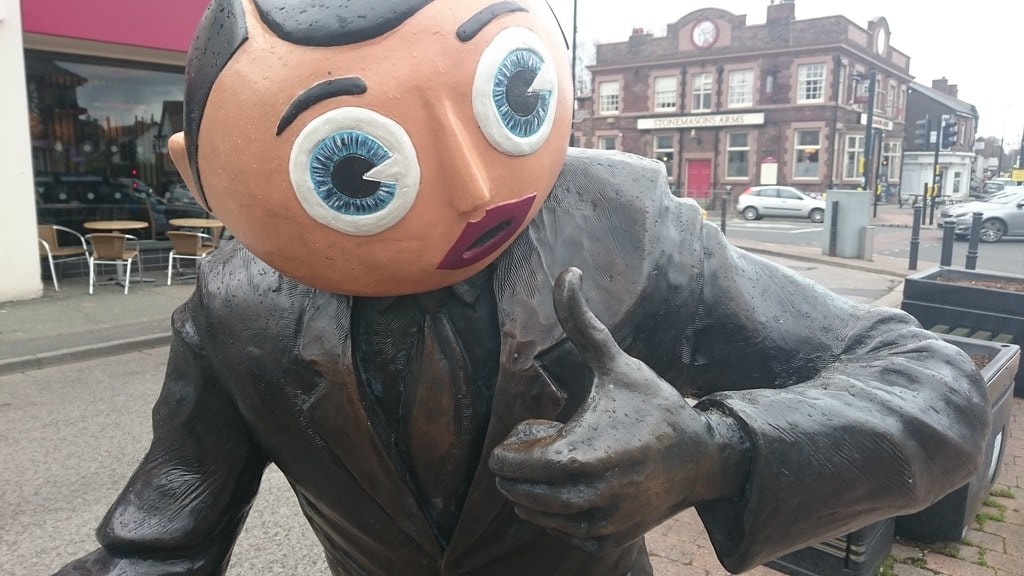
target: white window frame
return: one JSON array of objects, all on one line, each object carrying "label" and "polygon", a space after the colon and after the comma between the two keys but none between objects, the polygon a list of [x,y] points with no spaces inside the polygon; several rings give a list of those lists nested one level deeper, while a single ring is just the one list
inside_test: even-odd
[{"label": "white window frame", "polygon": [[[861,177],[859,169],[861,159],[864,155],[864,145],[865,135],[847,135],[845,139],[844,153],[843,180],[859,180]],[[851,158],[852,162],[853,175],[849,174],[848,170],[850,167]]]},{"label": "white window frame", "polygon": [[654,101],[653,105],[655,112],[675,111],[678,105],[678,77],[674,76],[656,76],[653,83]]},{"label": "white window frame", "polygon": [[[602,150],[618,150],[618,135],[597,135],[597,149]],[[611,142],[612,146],[611,148],[607,147],[607,142]]]},{"label": "white window frame", "polygon": [[[726,149],[725,178],[728,180],[746,180],[750,178],[750,154],[751,150],[750,141],[752,134],[750,131],[735,131],[726,133]],[[744,175],[738,175],[730,174],[731,162],[731,152],[741,152],[745,154],[745,161],[746,169]],[[738,146],[733,144],[733,136],[745,135],[747,139],[745,146]]]},{"label": "white window frame", "polygon": [[825,102],[825,85],[827,77],[827,68],[825,63],[810,63],[798,65],[797,103],[820,103]]},{"label": "white window frame", "polygon": [[886,177],[889,181],[894,181],[894,175],[898,179],[899,171],[898,161],[901,156],[901,151],[902,143],[898,141],[883,141],[882,146],[882,160],[888,159],[886,166],[887,170]]},{"label": "white window frame", "polygon": [[[695,73],[691,77],[691,112],[710,112],[713,108],[712,98],[714,86],[713,74],[709,72]],[[706,106],[704,106],[704,100],[706,97]]]},{"label": "white window frame", "polygon": [[598,89],[598,115],[618,115],[621,105],[621,83],[617,80],[608,80],[599,82]]},{"label": "white window frame", "polygon": [[735,70],[729,72],[728,103],[728,108],[733,108],[750,107],[754,105],[754,70],[750,69],[744,70]]},{"label": "white window frame", "polygon": [[[813,127],[795,129],[793,135],[793,180],[820,180],[822,163],[821,160],[821,143],[822,129]],[[800,162],[799,156],[802,151],[813,150],[817,151],[817,158],[815,162],[817,169],[814,175],[798,175],[798,168],[805,163]],[[817,141],[815,145],[803,144],[800,143],[800,134],[814,131],[817,135]]]},{"label": "white window frame", "polygon": [[[652,144],[652,158],[660,161],[665,165],[667,175],[671,178],[675,170],[676,153],[675,146],[675,137],[670,133],[657,133],[653,135]],[[668,139],[669,147],[659,146],[661,139]],[[662,156],[666,153],[671,154],[670,159],[667,163]]]}]

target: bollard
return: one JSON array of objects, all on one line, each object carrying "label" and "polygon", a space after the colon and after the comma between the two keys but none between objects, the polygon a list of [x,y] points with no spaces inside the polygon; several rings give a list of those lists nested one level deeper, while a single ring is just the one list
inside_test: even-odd
[{"label": "bollard", "polygon": [[952,264],[952,257],[954,241],[955,220],[951,219],[947,219],[943,221],[943,231],[940,260],[940,267],[950,267]]},{"label": "bollard", "polygon": [[837,255],[838,230],[839,202],[833,200],[830,204],[831,211],[830,226],[828,238],[828,255],[834,257]]},{"label": "bollard", "polygon": [[966,259],[965,268],[969,270],[976,270],[979,248],[980,234],[983,212],[973,212],[970,234],[969,244]]},{"label": "bollard", "polygon": [[722,202],[720,220],[720,226],[722,234],[725,235],[726,233],[726,227],[727,211],[731,204],[730,197],[731,193],[727,191],[722,198]]},{"label": "bollard", "polygon": [[936,199],[934,193],[930,200],[929,217],[929,223],[928,221],[929,226],[934,225],[934,220]]},{"label": "bollard", "polygon": [[909,266],[909,270],[917,270],[917,266],[920,242],[920,231],[922,223],[923,210],[921,205],[913,205],[913,212],[912,233],[910,243]]}]

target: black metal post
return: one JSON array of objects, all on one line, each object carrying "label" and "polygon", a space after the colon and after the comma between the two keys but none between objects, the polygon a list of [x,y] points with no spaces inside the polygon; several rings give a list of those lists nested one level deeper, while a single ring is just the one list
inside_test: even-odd
[{"label": "black metal post", "polygon": [[943,232],[940,259],[940,267],[950,267],[952,264],[952,257],[954,241],[955,220],[951,219],[947,219],[943,221]]},{"label": "black metal post", "polygon": [[972,212],[972,219],[969,243],[966,257],[965,268],[969,270],[976,270],[979,248],[980,234],[983,212]]},{"label": "black metal post", "polygon": [[928,225],[930,226],[934,225],[934,221],[936,200],[936,194],[934,189],[929,203],[929,220]]},{"label": "black metal post", "polygon": [[720,221],[720,226],[722,234],[725,236],[726,232],[727,212],[731,204],[731,200],[730,199],[731,195],[731,191],[725,191],[722,197],[722,201]]},{"label": "black metal post", "polygon": [[914,204],[913,209],[912,233],[910,242],[909,263],[909,270],[917,270],[917,265],[919,252],[920,240],[921,219],[923,214],[923,206]]},{"label": "black metal post", "polygon": [[833,257],[837,255],[837,238],[838,234],[837,230],[838,224],[839,201],[830,201],[830,215],[830,226],[828,238],[828,255]]},{"label": "black metal post", "polygon": [[939,161],[941,146],[943,128],[946,120],[946,115],[938,117],[935,134],[935,140],[933,161],[932,196],[934,198],[941,194],[941,186],[939,165]]},{"label": "black metal post", "polygon": [[867,106],[864,151],[867,157],[862,160],[861,175],[864,188],[873,192],[874,188],[873,176],[874,140],[873,129],[877,72],[874,69],[868,72],[868,88],[869,92]]}]

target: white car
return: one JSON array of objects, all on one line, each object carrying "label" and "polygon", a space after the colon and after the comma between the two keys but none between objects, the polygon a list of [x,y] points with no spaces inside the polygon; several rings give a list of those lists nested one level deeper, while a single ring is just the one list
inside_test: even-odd
[{"label": "white car", "polygon": [[738,198],[737,210],[747,220],[758,220],[766,216],[775,216],[807,218],[816,223],[820,223],[824,220],[825,204],[823,200],[814,198],[796,188],[785,186],[757,186],[746,189]]}]

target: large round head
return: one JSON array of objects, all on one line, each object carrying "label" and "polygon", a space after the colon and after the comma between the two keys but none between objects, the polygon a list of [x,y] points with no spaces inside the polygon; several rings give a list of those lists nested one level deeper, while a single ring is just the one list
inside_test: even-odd
[{"label": "large round head", "polygon": [[289,277],[319,289],[361,296],[389,296],[427,291],[462,281],[491,263],[527,225],[540,208],[562,168],[571,128],[572,92],[564,40],[551,11],[543,0],[323,0],[305,3],[282,0],[217,0],[208,12],[191,52],[186,73],[186,132],[171,139],[172,156],[193,191],[251,252]]}]

